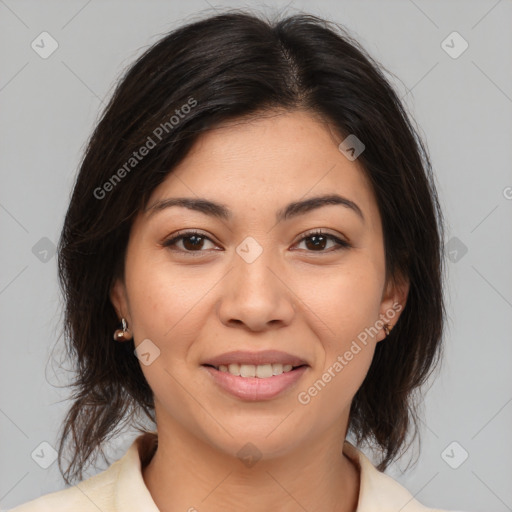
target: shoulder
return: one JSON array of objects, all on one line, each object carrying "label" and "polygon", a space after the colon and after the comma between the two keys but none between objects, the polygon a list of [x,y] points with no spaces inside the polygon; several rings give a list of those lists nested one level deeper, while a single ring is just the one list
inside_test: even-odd
[{"label": "shoulder", "polygon": [[71,487],[44,495],[7,511],[8,512],[66,512],[70,510],[84,512],[97,512],[100,510],[107,512],[114,509],[114,489],[118,478],[120,463],[117,461],[104,471],[97,474]]},{"label": "shoulder", "polygon": [[113,512],[119,510],[126,512],[159,512],[144,482],[140,467],[151,455],[156,445],[157,437],[155,432],[146,432],[135,439],[124,455],[107,469],[71,487],[42,496],[12,509],[6,512]]},{"label": "shoulder", "polygon": [[427,507],[418,502],[409,491],[390,476],[378,470],[364,454],[348,441],[344,442],[343,452],[357,466],[360,472],[360,482],[359,499],[357,512],[373,512],[377,510],[380,512],[388,512],[400,510],[402,512],[450,512],[440,509]]}]

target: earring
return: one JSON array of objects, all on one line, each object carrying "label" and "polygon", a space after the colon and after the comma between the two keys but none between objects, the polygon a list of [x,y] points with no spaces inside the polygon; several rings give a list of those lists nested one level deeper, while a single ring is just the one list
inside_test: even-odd
[{"label": "earring", "polygon": [[122,342],[130,340],[132,337],[132,335],[127,326],[127,323],[124,317],[121,320],[122,325],[122,329],[117,329],[114,333],[113,339],[116,341]]},{"label": "earring", "polygon": [[390,332],[393,327],[389,324],[387,323],[385,324],[384,324],[383,328],[387,338],[388,335],[389,337]]}]

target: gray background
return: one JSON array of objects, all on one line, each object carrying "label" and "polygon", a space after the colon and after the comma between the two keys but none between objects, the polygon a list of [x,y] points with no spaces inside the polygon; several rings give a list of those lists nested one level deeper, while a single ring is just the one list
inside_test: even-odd
[{"label": "gray background", "polygon": [[[422,0],[325,2],[215,3],[215,9],[228,6],[260,8],[269,14],[288,5],[288,13],[304,10],[341,23],[398,79],[392,79],[427,140],[447,221],[447,244],[450,251],[449,282],[446,291],[449,317],[444,364],[426,396],[418,463],[404,475],[407,457],[387,471],[426,505],[463,511],[512,511],[512,374],[511,312],[512,304],[512,114],[512,2],[506,0],[439,2]],[[117,77],[148,45],[201,10],[215,11],[203,0],[176,1],[0,1],[1,103],[0,142],[0,222],[2,249],[0,253],[0,375],[0,502],[4,509],[64,487],[55,461],[47,470],[36,463],[38,452],[48,458],[51,451],[42,441],[56,447],[56,435],[66,408],[68,365],[62,363],[62,347],[58,338],[61,326],[61,306],[52,247],[57,242],[71,188],[84,146]],[[45,60],[31,48],[31,43],[45,30],[58,42],[58,49]],[[455,30],[470,44],[462,55],[452,59],[441,44]],[[127,431],[112,447],[112,455],[119,457],[132,441],[133,433]],[[454,52],[461,49],[460,41],[447,39]],[[107,466],[100,463],[90,474]],[[470,455],[461,465],[465,451]]]}]

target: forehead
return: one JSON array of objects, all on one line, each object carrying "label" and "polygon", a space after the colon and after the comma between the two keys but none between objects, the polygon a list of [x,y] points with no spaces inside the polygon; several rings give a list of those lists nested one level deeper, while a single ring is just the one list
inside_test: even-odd
[{"label": "forehead", "polygon": [[348,160],[337,148],[343,138],[326,122],[305,112],[267,113],[262,117],[230,121],[212,129],[200,136],[188,154],[156,189],[148,202],[149,207],[156,202],[172,196],[206,197],[228,204],[233,210],[276,211],[285,203],[314,196],[337,193],[357,203],[371,222],[375,222],[379,215],[371,186],[360,162]]}]

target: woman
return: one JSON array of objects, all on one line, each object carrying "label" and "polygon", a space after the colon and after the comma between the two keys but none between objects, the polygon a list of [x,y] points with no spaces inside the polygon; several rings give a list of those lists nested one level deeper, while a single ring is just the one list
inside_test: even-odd
[{"label": "woman", "polygon": [[[412,397],[439,362],[445,312],[443,300],[443,223],[428,156],[399,99],[374,60],[338,26],[305,14],[271,22],[243,12],[228,12],[186,25],[162,38],[134,64],[120,82],[89,143],[66,216],[59,247],[59,274],[66,301],[66,333],[77,368],[74,402],[63,425],[58,462],[67,484],[81,480],[84,468],[123,425],[135,424],[141,411],[155,428],[144,429],[123,457],[98,475],[14,509],[18,512],[46,510],[107,511],[332,510],[346,512],[435,510],[425,508],[403,487],[381,472],[409,446],[415,434],[416,411]],[[359,448],[365,443],[381,454],[376,468]],[[72,459],[62,467],[67,447]]]}]

